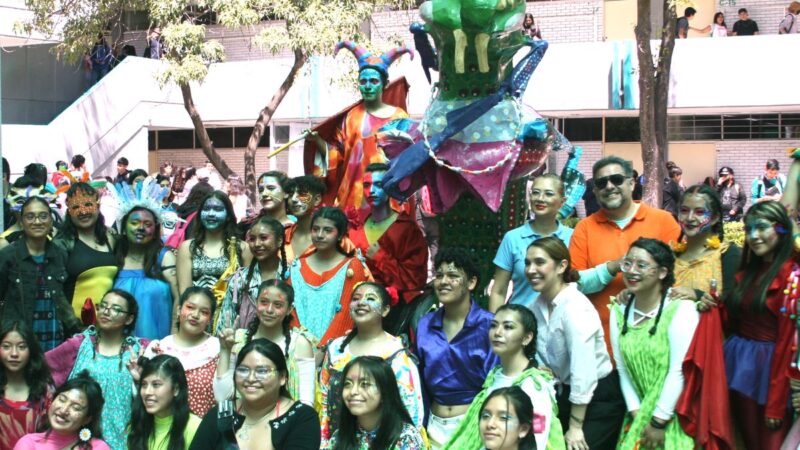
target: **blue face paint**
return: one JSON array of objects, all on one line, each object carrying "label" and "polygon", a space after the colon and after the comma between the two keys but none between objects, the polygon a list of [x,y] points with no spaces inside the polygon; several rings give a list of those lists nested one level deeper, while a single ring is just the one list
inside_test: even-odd
[{"label": "blue face paint", "polygon": [[224,204],[218,198],[211,198],[206,201],[200,214],[201,223],[208,230],[215,230],[223,226],[227,219],[227,212]]},{"label": "blue face paint", "polygon": [[373,207],[385,204],[388,199],[388,196],[383,189],[382,185],[385,172],[379,171],[372,172],[369,172],[365,174],[363,182],[364,194],[369,204]]},{"label": "blue face paint", "polygon": [[773,224],[773,223],[765,219],[759,219],[761,218],[746,222],[744,228],[746,236],[750,239],[754,239],[761,233],[767,230],[774,229],[777,233],[777,230]]},{"label": "blue face paint", "polygon": [[367,101],[379,100],[382,98],[383,88],[383,83],[381,75],[377,70],[371,68],[367,68],[359,72],[359,90],[364,100]]}]

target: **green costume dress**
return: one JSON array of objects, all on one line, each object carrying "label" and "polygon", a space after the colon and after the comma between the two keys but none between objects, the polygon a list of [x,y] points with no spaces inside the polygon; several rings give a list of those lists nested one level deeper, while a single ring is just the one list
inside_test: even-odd
[{"label": "green costume dress", "polygon": [[[621,450],[633,450],[639,448],[639,442],[642,431],[649,424],[662,391],[669,367],[670,349],[668,330],[681,301],[672,301],[665,305],[655,334],[651,336],[649,332],[653,324],[652,319],[636,325],[628,325],[627,333],[623,335],[621,331],[626,320],[623,306],[612,304],[612,311],[616,316],[619,333],[619,346],[624,363],[637,394],[642,401],[635,419],[631,419],[630,414],[626,414],[617,448]],[[673,418],[665,429],[665,445],[660,448],[672,450],[694,449],[695,441],[683,431],[677,418]]]}]

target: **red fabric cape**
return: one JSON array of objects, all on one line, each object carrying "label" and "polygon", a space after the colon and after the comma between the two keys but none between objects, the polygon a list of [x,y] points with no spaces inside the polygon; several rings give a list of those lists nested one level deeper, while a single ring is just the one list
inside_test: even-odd
[{"label": "red fabric cape", "polygon": [[734,450],[734,444],[728,396],[728,387],[724,364],[722,323],[719,308],[712,308],[707,312],[701,313],[699,323],[683,364],[684,388],[676,407],[676,412],[681,425],[685,432],[694,438],[697,447],[701,446],[707,450]]},{"label": "red fabric cape", "polygon": [[[407,110],[407,96],[410,85],[404,76],[390,82],[383,91],[383,101],[387,104]],[[334,140],[337,128],[340,127],[347,113],[356,106],[364,102],[361,100],[344,109],[338,113],[322,122],[311,130],[318,132],[321,138],[327,142],[330,142]],[[310,140],[306,140],[304,146],[304,170],[306,174],[313,174],[314,170],[314,160],[317,149],[316,145]]]}]

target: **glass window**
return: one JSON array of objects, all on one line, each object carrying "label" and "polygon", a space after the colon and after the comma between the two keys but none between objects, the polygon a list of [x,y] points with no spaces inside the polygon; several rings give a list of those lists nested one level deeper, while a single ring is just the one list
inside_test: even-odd
[{"label": "glass window", "polygon": [[207,128],[208,135],[214,144],[215,148],[233,148],[233,128]]},{"label": "glass window", "polygon": [[607,117],[605,122],[606,124],[606,142],[638,142],[641,140],[640,135],[640,125],[638,117]]},{"label": "glass window", "polygon": [[273,127],[275,144],[284,144],[288,142],[290,138],[290,125],[274,125]]},{"label": "glass window", "polygon": [[[253,130],[253,127],[236,127],[234,130],[234,147],[239,148],[247,148],[248,142]],[[258,147],[269,147],[270,127],[266,126],[258,145]]]},{"label": "glass window", "polygon": [[194,148],[194,130],[160,130],[158,133],[158,149],[190,149]]},{"label": "glass window", "polygon": [[780,138],[785,139],[796,139],[800,138],[800,114],[780,114]]},{"label": "glass window", "polygon": [[602,138],[602,118],[567,118],[562,120],[562,132],[568,140],[577,142],[586,141],[600,141]]}]

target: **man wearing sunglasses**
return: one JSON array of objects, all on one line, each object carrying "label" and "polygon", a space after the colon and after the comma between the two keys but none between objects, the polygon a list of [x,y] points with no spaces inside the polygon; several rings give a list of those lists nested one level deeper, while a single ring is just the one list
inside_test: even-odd
[{"label": "man wearing sunglasses", "polygon": [[[576,270],[585,270],[612,260],[617,260],[624,256],[632,243],[641,237],[657,239],[667,243],[678,240],[681,228],[669,212],[632,200],[635,183],[631,162],[616,156],[608,156],[597,161],[593,167],[594,193],[600,206],[600,210],[579,222],[575,228],[569,247],[572,265]],[[602,290],[591,292],[584,289],[600,315],[608,345],[609,298],[624,288],[622,277],[618,274],[607,273],[605,279],[601,280],[605,286]]]}]

